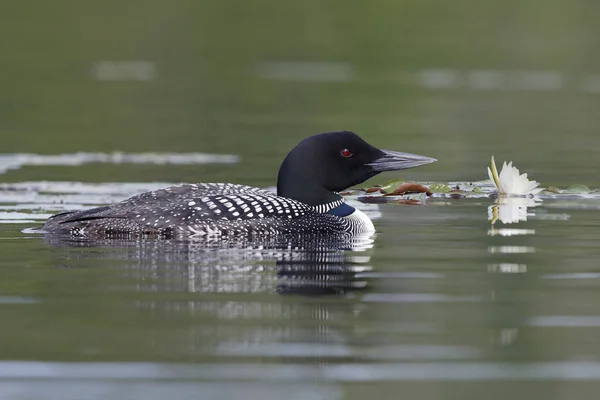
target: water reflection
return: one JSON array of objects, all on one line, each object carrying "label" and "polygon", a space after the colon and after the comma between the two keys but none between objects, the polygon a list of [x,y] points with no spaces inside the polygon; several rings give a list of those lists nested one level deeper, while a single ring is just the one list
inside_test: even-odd
[{"label": "water reflection", "polygon": [[537,197],[508,197],[502,196],[495,199],[495,203],[488,207],[488,219],[494,224],[499,220],[505,224],[516,223],[523,221],[527,221],[527,218],[536,214],[527,209],[536,207],[541,204],[541,199]]},{"label": "water reflection", "polygon": [[487,270],[488,272],[507,273],[523,273],[527,272],[527,267],[525,264],[507,263],[500,263],[496,264],[489,264]]},{"label": "water reflection", "polygon": [[[497,228],[494,224],[499,220],[505,224],[511,224],[526,221],[528,217],[536,215],[528,209],[539,206],[542,200],[536,197],[519,197],[501,196],[496,198],[494,204],[488,207],[488,219],[492,224],[491,228],[487,231],[488,236],[521,237],[536,234],[535,229],[509,228]],[[527,273],[527,264],[510,262],[501,262],[487,265],[487,273],[518,274]],[[488,246],[487,253],[494,254],[516,254],[536,253],[536,248],[532,246],[527,246],[511,244],[510,245]]]},{"label": "water reflection", "polygon": [[[107,290],[114,299],[125,298],[127,306],[120,305],[122,310],[133,309],[135,314],[147,316],[150,320],[138,340],[144,351],[162,359],[211,361],[227,357],[235,359],[246,357],[255,351],[265,351],[256,357],[298,359],[303,363],[326,364],[331,360],[353,356],[349,343],[354,335],[352,326],[361,315],[361,307],[349,293],[367,287],[367,280],[356,275],[372,268],[368,265],[373,238],[357,238],[305,235],[301,237],[250,239],[227,239],[212,241],[191,238],[166,240],[142,238],[131,240],[83,240],[52,236],[45,237],[48,243],[62,250],[61,258],[68,267],[87,267],[95,265],[111,265],[112,270],[123,271],[126,279],[108,280],[103,282],[107,287],[94,287],[105,297]],[[329,295],[349,295],[341,304],[331,300]],[[104,355],[107,350],[101,344],[97,351]]]},{"label": "water reflection", "polygon": [[493,226],[488,231],[488,235],[491,236],[497,236],[495,235],[510,237],[510,236],[531,235],[535,235],[535,230],[531,229],[525,229],[503,228],[497,228]]},{"label": "water reflection", "polygon": [[[17,270],[38,287],[54,288],[14,294],[37,300],[16,311],[27,319],[22,322],[15,316],[7,330],[14,332],[12,346],[21,346],[13,354],[35,354],[38,361],[49,346],[61,357],[42,362],[0,363],[0,377],[5,376],[4,389],[37,397],[48,391],[69,399],[69,393],[87,391],[90,398],[123,397],[124,390],[137,397],[162,398],[172,392],[184,399],[201,393],[208,398],[341,398],[362,383],[367,387],[422,382],[425,388],[450,382],[487,387],[491,383],[598,379],[598,364],[576,361],[590,353],[584,343],[594,343],[599,318],[593,306],[598,272],[578,260],[595,255],[596,224],[591,224],[576,243],[586,245],[568,259],[552,251],[563,242],[565,223],[535,220],[491,227],[483,216],[489,204],[462,199],[451,207],[384,207],[375,254],[372,237],[360,244],[339,238],[299,238],[209,242],[192,240],[81,241],[68,238],[45,237],[52,249],[40,245],[52,265],[63,265],[71,269]],[[49,321],[37,330],[49,341],[39,341],[29,321]],[[549,234],[560,238],[559,242],[542,243]],[[454,230],[454,224],[471,228]],[[534,209],[544,216],[544,207]],[[60,387],[50,385],[60,379]],[[284,387],[294,392],[287,396]]]},{"label": "water reflection", "polygon": [[[268,238],[223,238],[215,240],[194,237],[177,239],[138,238],[134,239],[78,239],[60,236],[46,236],[47,244],[64,249],[64,258],[85,266],[85,260],[126,260],[123,268],[136,278],[136,290],[141,291],[163,291],[217,293],[244,293],[269,292],[308,295],[343,294],[352,289],[365,288],[367,281],[358,279],[356,273],[370,270],[370,254],[366,251],[373,247],[373,239],[367,236],[361,237],[302,235],[302,236]],[[80,251],[87,248],[96,251]]]}]

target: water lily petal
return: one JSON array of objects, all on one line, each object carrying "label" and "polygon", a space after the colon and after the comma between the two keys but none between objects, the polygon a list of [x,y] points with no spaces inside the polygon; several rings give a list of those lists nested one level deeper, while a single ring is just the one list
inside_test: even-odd
[{"label": "water lily petal", "polygon": [[543,189],[545,188],[537,188],[532,190],[531,189],[530,194],[531,194],[535,196],[536,195],[545,190]]},{"label": "water lily petal", "polygon": [[499,175],[497,172],[493,155],[491,159],[491,164],[488,168],[488,175],[498,190],[500,194],[511,195],[526,195],[531,194],[535,195],[543,190],[543,188],[538,188],[539,184],[537,181],[529,180],[527,173],[521,174],[518,168],[513,165],[512,161],[507,163],[503,162],[502,168]]},{"label": "water lily petal", "polygon": [[527,191],[528,193],[532,193],[539,185],[540,184],[536,181],[531,181],[527,182]]},{"label": "water lily petal", "polygon": [[500,173],[499,178],[501,189],[501,193],[506,194],[516,194],[515,192],[516,180],[519,175],[518,170],[512,166],[512,162],[508,163],[504,162]]}]

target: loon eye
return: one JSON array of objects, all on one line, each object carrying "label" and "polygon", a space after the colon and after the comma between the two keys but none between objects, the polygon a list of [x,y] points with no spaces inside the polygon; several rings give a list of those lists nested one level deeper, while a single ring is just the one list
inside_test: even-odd
[{"label": "loon eye", "polygon": [[340,151],[340,155],[343,157],[347,158],[352,156],[353,154],[350,150],[346,149],[344,149]]}]

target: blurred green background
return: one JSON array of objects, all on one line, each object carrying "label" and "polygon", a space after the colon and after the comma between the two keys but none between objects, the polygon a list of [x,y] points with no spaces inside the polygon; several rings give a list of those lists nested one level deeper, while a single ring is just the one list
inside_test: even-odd
[{"label": "blurred green background", "polygon": [[[510,160],[546,187],[582,183],[598,189],[600,134],[600,1],[587,0],[362,0],[4,0],[0,2],[0,153],[149,152],[202,152],[240,155],[241,163],[185,166],[94,164],[72,167],[29,166],[0,175],[0,181],[225,181],[260,186],[274,185],[280,162],[292,146],[309,134],[340,129],[353,130],[376,146],[439,158],[436,164],[376,177],[379,182],[401,178],[438,181],[486,179],[488,159]],[[281,384],[285,398],[300,398],[313,382],[296,386],[277,373],[290,367],[341,367],[340,380],[326,382],[344,398],[389,397],[399,392],[415,398],[494,398],[589,399],[597,395],[598,370],[598,270],[599,216],[595,202],[547,201],[527,214],[530,220],[510,238],[494,234],[487,219],[491,199],[445,199],[426,207],[382,206],[375,250],[360,254],[373,268],[365,291],[349,297],[308,298],[276,295],[277,276],[267,265],[261,273],[244,251],[214,252],[152,240],[121,248],[58,247],[20,231],[35,224],[2,224],[0,260],[1,344],[0,358],[30,360],[190,362],[190,370],[178,369],[166,380],[155,374],[146,380],[117,377],[115,387],[131,383],[145,398],[207,394],[183,385],[197,373],[205,380],[197,386],[249,398],[267,398],[268,388]],[[12,384],[12,397],[68,398],[59,394],[72,388],[71,398],[125,398],[97,388],[106,383],[104,368],[71,366],[57,380],[34,377],[37,370],[47,374],[53,364],[41,364],[14,380],[14,364],[0,362],[0,393]],[[18,205],[35,208],[52,198],[6,188],[4,216],[14,220]],[[274,367],[268,376],[253,371],[259,389],[228,391],[236,382],[236,366],[255,362]],[[438,364],[452,377],[460,376],[460,365],[472,368],[474,381],[434,380]],[[383,380],[368,372],[356,383],[344,367],[358,363],[383,372]],[[230,344],[257,344],[258,353],[218,353]],[[225,375],[195,372],[194,362],[222,366]],[[241,274],[226,273],[239,263]],[[417,383],[406,376],[428,377]],[[412,362],[422,367],[413,375]]]},{"label": "blurred green background", "polygon": [[78,167],[29,167],[3,175],[2,181],[51,180],[109,181],[113,180],[228,181],[259,185],[274,185],[278,166],[289,149],[302,138],[313,133],[342,129],[353,130],[379,147],[420,153],[440,159],[437,164],[405,173],[403,177],[422,180],[484,179],[489,156],[512,161],[546,186],[581,183],[597,187],[600,110],[600,3],[586,0],[541,0],[515,1],[467,0],[456,2],[441,0],[372,1],[174,0],[85,1],[77,0],[8,0],[0,4],[0,153],[26,152],[48,154],[84,151],[159,151],[240,154],[241,164],[174,167],[155,166],[89,165]]}]

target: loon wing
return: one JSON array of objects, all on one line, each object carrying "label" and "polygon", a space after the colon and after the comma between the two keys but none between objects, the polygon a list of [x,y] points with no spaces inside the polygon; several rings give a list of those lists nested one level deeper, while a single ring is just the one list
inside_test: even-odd
[{"label": "loon wing", "polygon": [[[68,230],[72,227],[80,227],[105,231],[128,231],[133,230],[156,233],[158,232],[187,231],[194,233],[204,229],[230,229],[244,225],[247,229],[254,225],[264,225],[266,221],[296,219],[315,212],[310,206],[294,200],[277,196],[272,192],[248,186],[231,184],[208,184],[179,185],[137,195],[116,204],[82,211],[60,213],[50,218],[42,228],[47,231]],[[253,222],[240,223],[247,220],[257,220]]]},{"label": "loon wing", "polygon": [[[274,192],[250,186],[230,183],[198,183],[196,184],[184,184],[163,189],[156,191],[156,192],[167,191],[188,193],[192,193],[196,196],[227,194],[235,194],[242,193],[259,194],[267,196],[275,196]],[[155,192],[149,192],[148,192],[149,195]]]},{"label": "loon wing", "polygon": [[65,223],[104,218],[129,218],[133,212],[155,210],[170,210],[175,204],[180,206],[184,203],[188,203],[195,198],[206,197],[212,197],[216,195],[234,194],[249,194],[268,197],[276,196],[271,192],[250,186],[226,183],[200,183],[196,184],[184,184],[142,193],[110,206],[106,206],[80,211],[67,211],[59,213],[50,218],[59,219],[58,223]]},{"label": "loon wing", "polygon": [[220,221],[218,222],[277,218],[282,219],[292,219],[301,217],[314,211],[310,206],[294,200],[277,196],[272,193],[264,191],[249,191],[245,192],[232,192],[219,194],[201,195],[191,193],[171,197],[169,202],[165,203],[145,202],[141,204],[129,204],[123,209],[119,209],[125,204],[121,203],[113,210],[117,216],[125,214],[140,225],[155,228],[185,226],[199,226],[208,221]]}]

